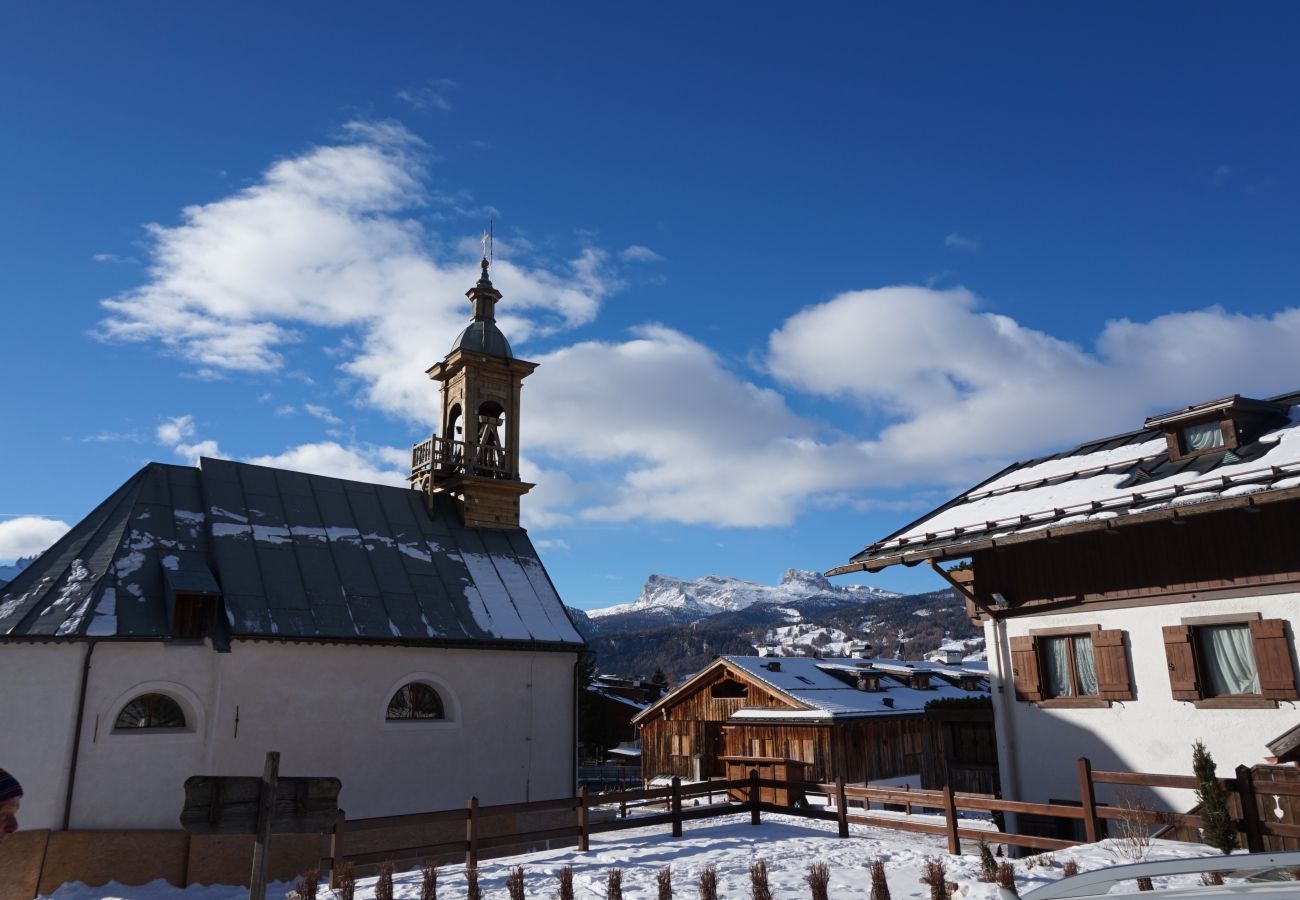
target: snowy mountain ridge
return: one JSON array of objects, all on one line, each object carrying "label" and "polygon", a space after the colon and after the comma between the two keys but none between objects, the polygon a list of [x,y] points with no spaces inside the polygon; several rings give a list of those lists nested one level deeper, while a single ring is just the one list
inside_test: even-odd
[{"label": "snowy mountain ridge", "polygon": [[586,612],[592,619],[631,614],[662,616],[665,620],[677,621],[739,611],[758,604],[779,606],[795,602],[824,600],[830,605],[896,598],[898,594],[868,585],[834,585],[818,572],[790,568],[778,585],[766,585],[740,579],[711,574],[697,579],[682,579],[656,574],[650,575],[636,601]]}]

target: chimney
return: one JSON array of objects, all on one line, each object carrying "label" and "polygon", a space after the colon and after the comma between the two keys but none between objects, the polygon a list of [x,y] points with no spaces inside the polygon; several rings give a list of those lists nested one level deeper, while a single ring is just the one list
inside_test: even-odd
[{"label": "chimney", "polygon": [[862,671],[857,674],[856,683],[856,688],[861,691],[868,692],[878,692],[881,690],[880,685],[880,677],[879,673],[868,671]]},{"label": "chimney", "polygon": [[894,708],[894,702],[893,698],[887,697],[882,698],[882,703],[888,708]]},{"label": "chimney", "polygon": [[770,672],[781,672],[781,666],[780,662],[776,661],[769,661],[764,667]]}]

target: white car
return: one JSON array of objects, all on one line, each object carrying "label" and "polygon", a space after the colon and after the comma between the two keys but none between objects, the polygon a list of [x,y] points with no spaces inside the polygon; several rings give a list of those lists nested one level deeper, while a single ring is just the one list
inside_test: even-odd
[{"label": "white car", "polygon": [[[1106,898],[1111,887],[1120,882],[1139,878],[1214,872],[1246,880],[1220,886],[1186,886],[1157,891],[1147,895],[1154,900],[1173,900],[1179,898],[1210,900],[1244,897],[1300,898],[1300,881],[1294,880],[1292,873],[1300,869],[1300,851],[1176,859],[1113,867],[1079,874],[1033,890],[1024,895],[1022,900],[1063,900],[1067,898]],[[1020,895],[1006,888],[999,888],[1001,900],[1016,900]]]}]

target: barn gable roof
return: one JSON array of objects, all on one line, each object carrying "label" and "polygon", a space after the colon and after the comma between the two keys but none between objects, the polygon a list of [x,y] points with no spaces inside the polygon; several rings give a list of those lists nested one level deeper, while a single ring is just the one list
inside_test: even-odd
[{"label": "barn gable roof", "polygon": [[196,468],[153,463],[143,468],[0,592],[0,636],[164,638],[171,636],[168,609],[175,594],[220,595],[224,614],[217,624],[232,636],[434,644],[522,643],[573,646],[582,644],[527,534],[521,529],[465,528],[450,500],[435,494],[431,513],[422,494],[408,489],[204,458]]},{"label": "barn gable roof", "polygon": [[[952,667],[925,662],[878,659],[831,659],[800,657],[723,656],[632,719],[635,723],[649,720],[658,710],[672,705],[701,687],[708,675],[724,668],[762,685],[789,703],[789,707],[743,707],[731,714],[730,721],[799,720],[824,721],[879,716],[915,715],[923,713],[926,704],[932,701],[988,697],[987,670],[981,667]],[[879,690],[863,690],[851,685],[863,672],[879,676]],[[909,682],[915,674],[934,675],[928,688],[912,687]],[[968,675],[976,685],[969,691],[955,682]]]},{"label": "barn gable roof", "polygon": [[[1265,403],[1232,397],[1149,419],[1142,430],[1085,443],[1067,451],[1014,464],[896,532],[872,544],[852,557],[849,564],[829,570],[828,576],[863,570],[877,571],[891,565],[957,559],[991,547],[1151,520],[1156,517],[1210,512],[1239,505],[1300,498],[1300,390],[1272,398]],[[1164,431],[1172,421],[1197,411],[1210,412],[1234,403],[1289,409],[1289,418],[1227,451],[1174,458]]]}]

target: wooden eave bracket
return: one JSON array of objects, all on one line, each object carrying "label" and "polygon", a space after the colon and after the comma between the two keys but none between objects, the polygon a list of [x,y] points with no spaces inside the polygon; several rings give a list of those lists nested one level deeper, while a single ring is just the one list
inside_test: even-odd
[{"label": "wooden eave bracket", "polygon": [[930,567],[956,590],[974,605],[991,618],[995,617],[993,609],[979,600],[975,593],[957,581],[933,559],[928,560]]}]

